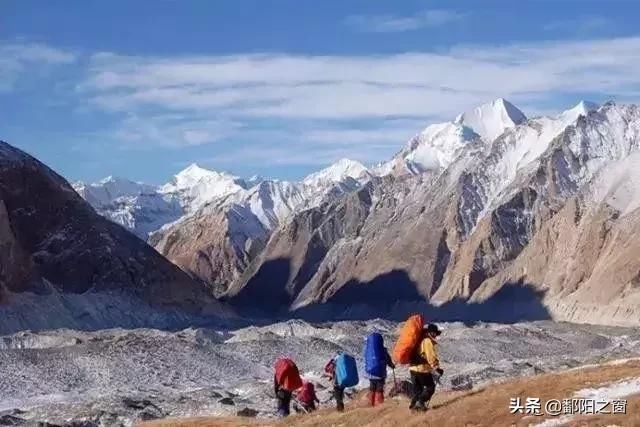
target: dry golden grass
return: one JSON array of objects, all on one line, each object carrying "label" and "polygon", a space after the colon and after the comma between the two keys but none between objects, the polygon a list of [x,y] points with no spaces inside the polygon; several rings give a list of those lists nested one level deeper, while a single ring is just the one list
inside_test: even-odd
[{"label": "dry golden grass", "polygon": [[[422,426],[525,426],[541,422],[548,416],[535,416],[520,414],[509,414],[509,400],[513,397],[520,397],[523,401],[528,397],[539,397],[542,402],[552,399],[570,398],[577,391],[584,388],[601,386],[621,379],[640,376],[640,360],[617,365],[607,365],[519,379],[511,380],[469,392],[449,392],[437,393],[432,402],[430,410],[422,415],[409,412],[407,399],[388,399],[384,405],[374,408],[367,407],[363,397],[349,405],[344,413],[324,409],[308,415],[296,415],[284,420],[265,420],[234,418],[208,418],[170,419],[140,424],[145,427],[190,427],[289,426],[323,427],[328,426],[378,426],[383,427]],[[628,399],[627,415],[604,415],[578,418],[567,426],[603,426],[607,425],[640,426],[640,396],[634,396]]]}]

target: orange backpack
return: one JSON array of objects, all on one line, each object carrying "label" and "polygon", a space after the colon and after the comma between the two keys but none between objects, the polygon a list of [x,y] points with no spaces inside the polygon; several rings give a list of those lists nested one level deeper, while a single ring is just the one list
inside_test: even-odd
[{"label": "orange backpack", "polygon": [[419,314],[416,314],[409,317],[402,327],[398,340],[395,345],[393,352],[393,357],[397,364],[410,364],[414,351],[419,344],[422,336],[424,324],[423,316]]}]

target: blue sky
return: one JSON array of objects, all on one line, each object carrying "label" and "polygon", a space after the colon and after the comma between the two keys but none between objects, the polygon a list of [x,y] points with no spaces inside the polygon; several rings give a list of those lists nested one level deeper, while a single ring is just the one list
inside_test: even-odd
[{"label": "blue sky", "polygon": [[636,102],[640,95],[640,3],[631,0],[589,1],[567,0],[509,1],[363,1],[236,0],[232,1],[122,0],[0,0],[0,137],[40,158],[70,180],[93,181],[111,174],[159,184],[192,162],[244,176],[256,174],[293,180],[346,156],[370,164],[390,157],[415,133],[432,122],[452,119],[458,113],[498,97],[506,97],[529,115],[554,113],[575,105],[579,100]]}]

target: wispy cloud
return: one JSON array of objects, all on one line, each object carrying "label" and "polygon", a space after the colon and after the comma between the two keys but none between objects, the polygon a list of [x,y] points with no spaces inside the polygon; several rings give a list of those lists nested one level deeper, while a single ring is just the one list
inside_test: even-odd
[{"label": "wispy cloud", "polygon": [[350,16],[345,19],[346,24],[358,31],[365,32],[378,32],[382,33],[401,32],[417,30],[424,28],[442,26],[463,19],[464,15],[455,11],[434,9],[435,10],[424,10],[412,15],[407,16],[387,15],[358,15]]},{"label": "wispy cloud", "polygon": [[224,139],[238,132],[240,124],[229,120],[219,120],[195,115],[163,114],[147,115],[129,114],[126,118],[122,119],[119,123],[110,133],[111,139],[131,144],[130,146],[142,149],[147,149],[159,146],[166,147],[178,147],[195,146],[213,143]]},{"label": "wispy cloud", "polygon": [[416,52],[400,54],[335,56],[278,54],[248,54],[221,56],[129,56],[107,53],[78,58],[71,54],[53,49],[22,51],[5,69],[25,68],[37,60],[49,64],[62,64],[77,60],[75,75],[83,76],[72,95],[80,110],[87,108],[82,114],[107,114],[105,139],[133,147],[190,147],[216,143],[217,161],[225,163],[264,164],[266,158],[270,164],[323,164],[342,157],[350,157],[367,162],[380,160],[399,149],[410,136],[431,122],[451,119],[461,112],[498,97],[504,97],[537,110],[548,108],[551,100],[576,98],[585,92],[625,98],[640,92],[640,37],[613,39],[508,44],[499,46],[458,46],[442,52]]},{"label": "wispy cloud", "polygon": [[17,42],[0,42],[0,91],[8,91],[12,89],[15,83],[20,77],[41,71],[43,67],[73,63],[76,59],[76,54],[67,51],[40,44]]},{"label": "wispy cloud", "polygon": [[525,100],[565,93],[590,91],[618,95],[640,88],[640,38],[615,39],[572,42],[552,42],[498,46],[476,46],[456,47],[445,53],[410,53],[398,55],[360,56],[308,56],[277,54],[166,58],[101,55],[92,60],[87,79],[79,88],[94,106],[111,111],[136,112],[156,111],[207,114],[211,117],[230,117],[242,120],[253,118],[348,120],[361,118],[422,117],[432,116],[446,118],[465,109],[500,96]]}]

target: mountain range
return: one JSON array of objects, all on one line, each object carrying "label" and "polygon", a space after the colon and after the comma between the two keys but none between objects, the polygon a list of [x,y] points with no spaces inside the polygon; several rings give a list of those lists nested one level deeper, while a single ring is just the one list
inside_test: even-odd
[{"label": "mountain range", "polygon": [[213,298],[206,285],[190,277],[124,228],[98,215],[91,206],[76,193],[68,182],[36,159],[0,140],[0,334],[17,330],[61,327],[98,328],[118,326],[168,325],[182,317],[182,313],[209,315],[223,315],[228,311]]},{"label": "mountain range", "polygon": [[343,160],[298,182],[240,178],[192,165],[158,188],[112,177],[94,184],[75,183],[74,188],[102,215],[131,229],[192,277],[211,286],[215,295],[239,307],[259,308],[273,312],[330,310],[334,313],[398,311],[401,304],[427,304],[434,313],[452,312],[469,317],[500,311],[523,317],[543,317],[586,322],[637,324],[640,265],[635,239],[639,216],[637,154],[640,137],[640,111],[637,106],[608,103],[601,106],[583,102],[553,117],[528,117],[510,102],[500,99],[463,113],[449,122],[430,125],[416,135],[390,160],[369,168],[354,161]]}]

